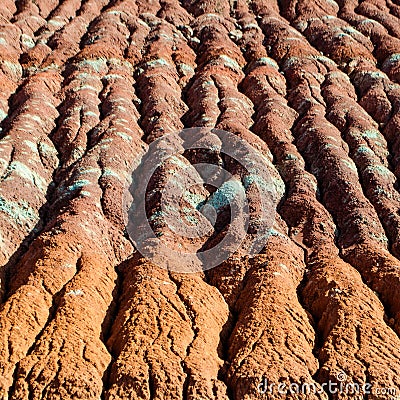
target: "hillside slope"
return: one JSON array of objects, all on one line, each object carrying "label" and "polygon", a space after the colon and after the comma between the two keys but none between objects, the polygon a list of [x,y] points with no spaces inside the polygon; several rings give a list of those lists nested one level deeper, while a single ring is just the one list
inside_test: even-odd
[{"label": "hillside slope", "polygon": [[[400,0],[143,0],[1,0],[0,19],[0,399],[247,399],[269,398],[328,399],[352,398],[345,390],[331,391],[323,383],[352,383],[372,385],[367,399],[384,399],[400,397],[400,85]],[[163,135],[202,126],[197,146],[210,139],[211,127],[228,132],[256,149],[276,194],[276,210],[269,210],[269,236],[255,255],[247,253],[262,212],[257,196],[257,182],[239,165],[251,151],[240,146],[238,161],[220,153],[214,142],[207,152],[189,151],[178,141],[171,144],[178,157],[162,166],[149,182],[145,206],[153,230],[168,246],[195,254],[218,245],[231,227],[235,238],[241,230],[229,220],[225,203],[216,220],[204,221],[209,233],[205,241],[180,237],[160,213],[160,190],[181,170],[200,162],[223,167],[244,183],[250,206],[250,229],[245,241],[216,267],[188,274],[186,260],[176,257],[170,270],[135,250],[127,231],[127,190],[132,187],[132,167]],[[219,199],[207,185],[198,185],[184,202],[191,222],[202,204],[215,205]],[[278,383],[315,385],[314,393],[278,391]],[[144,228],[133,220],[133,232]]]}]

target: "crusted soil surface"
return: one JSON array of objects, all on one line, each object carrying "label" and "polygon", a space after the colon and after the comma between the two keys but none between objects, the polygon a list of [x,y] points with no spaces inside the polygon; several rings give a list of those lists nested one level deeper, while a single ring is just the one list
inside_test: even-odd
[{"label": "crusted soil surface", "polygon": [[[110,399],[233,400],[268,399],[349,399],[355,396],[344,390],[329,390],[325,383],[368,385],[358,399],[400,399],[400,0],[0,0],[0,399]],[[215,268],[195,273],[181,273],[161,267],[136,251],[126,231],[125,195],[132,179],[132,161],[142,157],[150,145],[163,135],[194,127],[227,130],[259,150],[278,196],[276,214],[263,250],[249,257],[242,248]],[[250,179],[234,162],[216,152],[200,153],[191,151],[164,165],[150,182],[145,200],[153,231],[167,243],[196,253],[205,243],[178,239],[169,225],[160,221],[160,190],[180,169],[202,161],[224,166],[246,183]],[[194,188],[184,206],[194,213],[201,201],[218,197],[206,186]],[[206,246],[215,246],[230,226],[222,212],[218,228],[211,224]],[[250,231],[258,216],[255,185],[247,184],[245,192],[252,201]],[[316,391],[277,390],[278,386],[294,384],[313,386]]]}]

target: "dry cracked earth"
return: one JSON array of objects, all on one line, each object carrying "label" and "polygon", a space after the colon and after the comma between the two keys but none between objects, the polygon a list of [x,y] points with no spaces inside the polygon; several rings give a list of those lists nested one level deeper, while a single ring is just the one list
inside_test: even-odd
[{"label": "dry cracked earth", "polygon": [[[18,0],[0,0],[0,399],[219,399],[354,399],[348,392],[328,390],[326,382],[368,384],[373,388],[357,398],[394,399],[400,395],[400,38],[400,0]],[[131,179],[132,160],[142,156],[150,144],[164,135],[190,127],[217,128],[234,134],[259,150],[278,195],[277,212],[262,252],[250,257],[240,249],[214,269],[188,274],[162,268],[136,251],[127,233],[123,198]],[[178,245],[195,252],[205,243],[178,240],[159,214],[159,190],[180,168],[202,160],[229,168],[242,182],[250,177],[235,163],[216,152],[177,154],[177,159],[160,169],[149,185],[148,214],[153,230],[171,246]],[[312,392],[267,390],[265,384],[307,383],[318,389]],[[212,187],[197,187],[184,207],[196,212],[199,200],[212,196]],[[221,217],[207,243],[213,247],[229,226],[229,220]],[[251,226],[258,217],[257,201],[253,201]],[[256,191],[250,181],[245,190],[250,199]]]}]

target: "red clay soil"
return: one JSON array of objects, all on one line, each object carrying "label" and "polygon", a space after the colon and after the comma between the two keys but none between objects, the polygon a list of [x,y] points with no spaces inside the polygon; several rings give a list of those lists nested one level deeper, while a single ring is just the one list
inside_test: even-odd
[{"label": "red clay soil", "polygon": [[[350,383],[367,389],[357,399],[400,399],[400,0],[18,0],[1,0],[0,9],[0,400],[37,399],[157,399],[161,400],[344,399],[356,398],[342,387]],[[231,132],[260,151],[279,198],[273,227],[261,253],[250,256],[240,250],[211,270],[187,274],[165,269],[139,253],[127,235],[124,199],[132,178],[132,161],[143,156],[151,143],[166,134],[193,127],[215,128]],[[159,223],[159,190],[177,172],[178,166],[206,162],[227,166],[243,179],[241,168],[219,154],[190,152],[160,169],[149,185],[148,212],[154,232],[168,244],[196,252],[204,243],[177,239],[168,224]],[[230,223],[223,218],[218,229],[211,226],[208,247],[218,243]],[[192,195],[204,199],[213,196],[208,187],[198,187]],[[253,224],[260,210],[255,205],[251,210]],[[301,390],[304,383],[314,390]]]}]

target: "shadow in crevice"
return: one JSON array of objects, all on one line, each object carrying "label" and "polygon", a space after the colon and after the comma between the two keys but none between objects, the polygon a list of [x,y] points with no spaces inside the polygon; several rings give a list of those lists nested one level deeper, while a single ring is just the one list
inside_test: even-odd
[{"label": "shadow in crevice", "polygon": [[106,312],[106,315],[101,325],[101,333],[100,338],[106,348],[111,356],[111,360],[102,377],[103,384],[103,388],[101,396],[101,399],[105,399],[107,391],[110,389],[110,381],[111,371],[116,358],[108,342],[112,334],[112,327],[121,309],[121,299],[123,294],[124,272],[132,263],[137,263],[140,257],[137,253],[134,253],[115,267],[115,269],[117,276],[112,294],[113,299]]},{"label": "shadow in crevice", "polygon": [[238,320],[238,316],[236,312],[232,309],[230,309],[228,319],[222,327],[220,334],[220,341],[217,348],[218,355],[223,362],[224,362],[218,372],[218,379],[226,384],[227,395],[229,399],[234,399],[234,394],[232,386],[229,381],[228,372],[230,365],[230,353],[229,351],[230,339],[233,333]]}]

